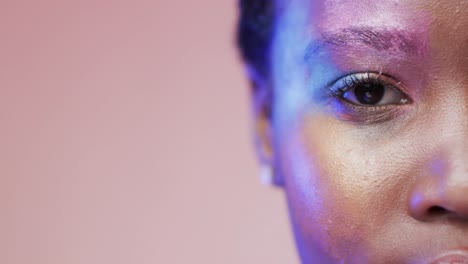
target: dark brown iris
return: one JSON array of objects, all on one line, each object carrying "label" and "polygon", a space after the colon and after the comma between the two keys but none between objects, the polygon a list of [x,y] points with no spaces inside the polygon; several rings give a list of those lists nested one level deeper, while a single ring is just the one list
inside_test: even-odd
[{"label": "dark brown iris", "polygon": [[355,96],[358,102],[362,104],[369,105],[374,105],[378,103],[378,102],[382,100],[385,90],[385,88],[383,84],[377,83],[360,83],[362,84],[357,84],[354,89]]}]

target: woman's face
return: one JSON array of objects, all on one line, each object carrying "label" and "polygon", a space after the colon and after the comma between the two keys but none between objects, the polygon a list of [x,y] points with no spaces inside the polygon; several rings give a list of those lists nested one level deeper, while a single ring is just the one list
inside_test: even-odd
[{"label": "woman's face", "polygon": [[297,244],[303,263],[432,263],[468,263],[468,0],[282,0],[280,4],[272,50],[272,67],[273,111],[272,118],[274,159],[286,193]]}]

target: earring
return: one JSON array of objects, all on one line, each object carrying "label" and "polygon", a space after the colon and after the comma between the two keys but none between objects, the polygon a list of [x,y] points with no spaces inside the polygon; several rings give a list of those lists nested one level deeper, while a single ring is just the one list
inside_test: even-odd
[{"label": "earring", "polygon": [[273,170],[271,166],[266,164],[262,164],[261,166],[260,164],[260,180],[262,184],[266,186],[270,186],[274,184],[274,175]]}]

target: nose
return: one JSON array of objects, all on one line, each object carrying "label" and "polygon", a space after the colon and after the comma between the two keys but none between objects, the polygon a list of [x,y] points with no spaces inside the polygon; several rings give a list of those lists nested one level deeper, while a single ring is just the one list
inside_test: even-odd
[{"label": "nose", "polygon": [[409,210],[412,217],[420,221],[431,221],[448,218],[461,220],[464,221],[468,221],[468,187],[464,186],[451,186],[441,191],[439,188],[434,188],[423,190],[418,190],[413,192],[410,199]]},{"label": "nose", "polygon": [[431,175],[418,179],[412,189],[409,198],[409,212],[412,217],[420,221],[434,221],[446,219],[455,219],[459,221],[468,222],[468,170],[461,168],[455,170],[447,168],[450,166],[445,166],[446,168],[442,169],[438,165],[436,171]]}]

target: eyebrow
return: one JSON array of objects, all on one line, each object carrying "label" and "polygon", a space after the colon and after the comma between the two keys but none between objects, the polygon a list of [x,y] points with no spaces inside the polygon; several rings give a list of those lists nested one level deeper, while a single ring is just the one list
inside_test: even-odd
[{"label": "eyebrow", "polygon": [[358,27],[354,28],[346,28],[338,31],[330,32],[325,32],[321,34],[321,38],[316,41],[314,41],[307,46],[305,57],[307,59],[313,54],[325,50],[345,50],[349,48],[359,48],[366,47],[381,52],[400,54],[408,54],[420,56],[423,55],[426,47],[421,39],[417,37],[415,33],[398,30],[379,30],[369,27]]}]

